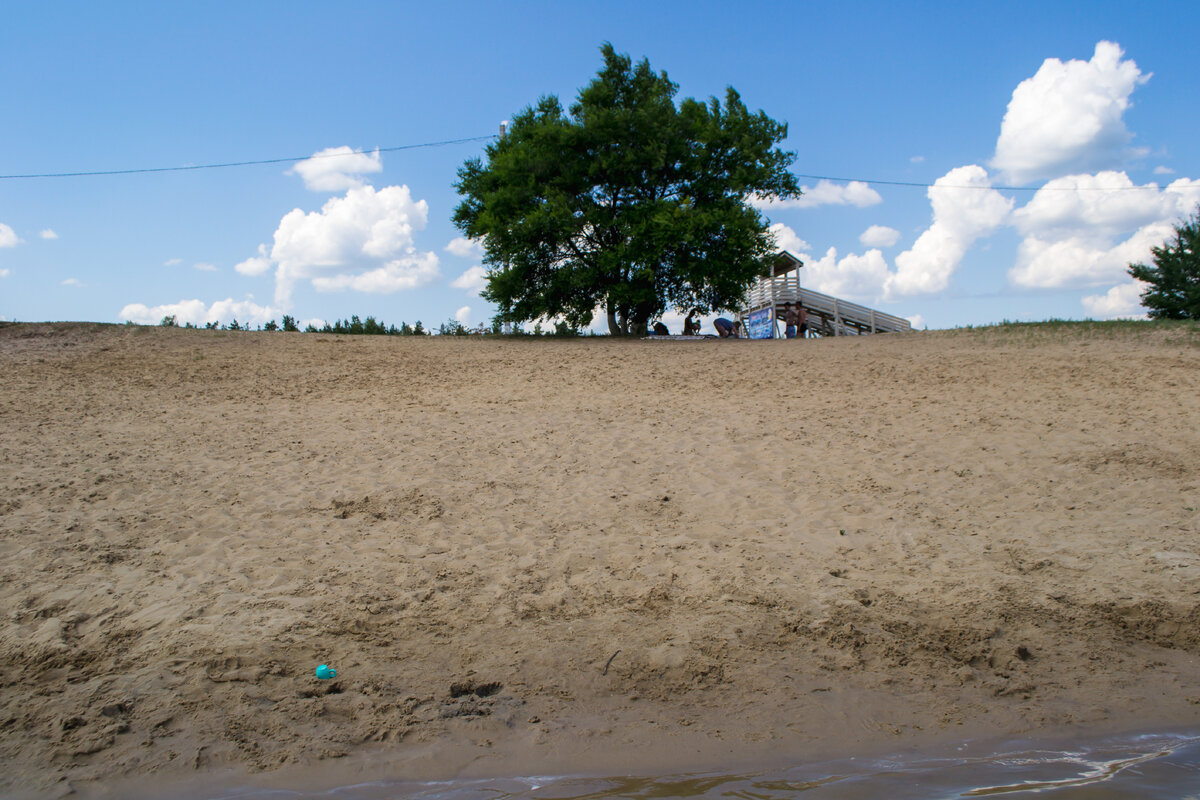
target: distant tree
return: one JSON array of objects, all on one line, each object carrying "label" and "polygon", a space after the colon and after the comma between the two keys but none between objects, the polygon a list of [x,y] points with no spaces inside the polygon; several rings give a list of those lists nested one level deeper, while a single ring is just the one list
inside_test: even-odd
[{"label": "distant tree", "polygon": [[299,329],[296,320],[292,317],[288,315],[283,315],[282,320],[282,330],[285,332],[297,332]]},{"label": "distant tree", "polygon": [[273,332],[278,330],[278,327],[275,321],[272,319],[263,326],[263,330]]},{"label": "distant tree", "polygon": [[1175,235],[1162,246],[1152,248],[1154,267],[1138,263],[1129,265],[1128,272],[1132,277],[1149,285],[1140,298],[1141,304],[1147,308],[1152,319],[1187,319],[1200,320],[1200,205],[1189,221],[1174,227]]},{"label": "distant tree", "polygon": [[243,329],[235,317],[228,325],[228,330],[235,331],[239,331]]},{"label": "distant tree", "polygon": [[642,61],[636,65],[605,43],[602,48],[604,66],[566,114],[557,98],[549,95],[515,116],[508,134],[485,148],[487,162],[472,158],[459,169],[456,188],[464,198],[454,213],[454,224],[468,236],[482,241],[489,271],[483,296],[497,305],[503,322],[517,322],[560,317],[576,328],[590,325],[596,307],[605,308],[610,334],[637,335],[669,307],[709,310],[736,306],[776,248],[765,219],[747,201],[752,196],[794,197],[800,194],[796,179],[787,169],[795,155],[775,147],[787,134],[787,126],[760,112],[750,113],[735,90],[728,88],[723,103],[714,98],[705,103],[688,98],[675,105],[677,85]]},{"label": "distant tree", "polygon": [[427,335],[427,331],[424,328],[421,321],[417,320],[412,329],[412,335],[422,336]]},{"label": "distant tree", "polygon": [[317,333],[321,332],[313,323],[309,323],[305,326],[304,331],[306,333]]},{"label": "distant tree", "polygon": [[214,330],[219,329],[220,325],[219,321],[213,321],[205,323],[205,329]]},{"label": "distant tree", "polygon": [[163,317],[160,322],[158,326],[165,327],[177,327],[176,315],[169,315]]},{"label": "distant tree", "polygon": [[454,318],[450,318],[447,322],[443,323],[439,326],[439,335],[445,335],[464,336],[469,334],[468,330],[461,322]]}]

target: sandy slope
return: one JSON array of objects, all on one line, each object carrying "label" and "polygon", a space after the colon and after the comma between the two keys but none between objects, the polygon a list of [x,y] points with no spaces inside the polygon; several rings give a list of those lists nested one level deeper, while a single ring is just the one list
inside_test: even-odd
[{"label": "sandy slope", "polygon": [[[1195,724],[1200,705],[1200,348],[1182,332],[974,331],[799,342],[488,341],[192,331],[103,325],[0,326],[0,791],[53,794],[158,772],[157,782],[232,765],[260,771],[343,758],[344,770],[428,775],[589,768],[658,769],[905,745],[937,738],[1098,726]],[[325,661],[341,671],[335,682],[315,681],[312,668]]]}]

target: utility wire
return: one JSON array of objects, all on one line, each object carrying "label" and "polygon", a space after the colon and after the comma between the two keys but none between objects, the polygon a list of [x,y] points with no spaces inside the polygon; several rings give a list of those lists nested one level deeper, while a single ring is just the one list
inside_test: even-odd
[{"label": "utility wire", "polygon": [[[320,158],[344,157],[347,153],[326,153],[305,156],[166,167],[48,173],[39,173],[0,175],[0,180],[83,177],[176,172],[296,162]],[[1153,187],[1137,186],[1111,187],[1068,187],[944,185],[925,183],[803,174],[795,174],[798,178],[850,183],[849,182],[917,188],[932,188],[1019,191],[1059,190],[1066,191],[1112,191],[1149,190]],[[369,152],[394,152],[492,140],[498,138],[496,134],[416,144],[372,148]],[[362,153],[367,151],[357,149],[356,153]]]},{"label": "utility wire", "polygon": [[1003,185],[991,186],[931,184],[927,183],[881,180],[813,175],[797,174],[796,177],[807,179],[846,182],[921,188],[994,190],[1013,191],[1040,191],[1045,190],[1052,191],[1056,190],[1067,191],[1106,191],[1151,190],[1158,191],[1157,187],[1139,186],[1103,187],[1091,186],[1087,187],[1069,186],[1007,186]]},{"label": "utility wire", "polygon": [[[347,153],[328,153],[294,157],[167,167],[49,173],[0,175],[0,180],[79,177],[174,172],[295,162],[319,158],[345,157]],[[453,145],[495,139],[496,135],[490,135],[408,145],[374,148],[369,152],[388,152]]]}]

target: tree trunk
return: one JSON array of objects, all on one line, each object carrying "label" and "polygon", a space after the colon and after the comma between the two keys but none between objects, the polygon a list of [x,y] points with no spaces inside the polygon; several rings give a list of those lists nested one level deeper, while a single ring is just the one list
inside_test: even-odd
[{"label": "tree trunk", "polygon": [[615,309],[610,301],[607,310],[607,317],[610,336],[623,336],[624,334],[618,323]]}]

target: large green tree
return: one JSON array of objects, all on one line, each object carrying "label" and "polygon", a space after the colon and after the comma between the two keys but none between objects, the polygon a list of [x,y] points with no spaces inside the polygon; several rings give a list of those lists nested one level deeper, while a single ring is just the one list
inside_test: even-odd
[{"label": "large green tree", "polygon": [[517,322],[560,316],[573,326],[589,325],[597,308],[605,309],[612,334],[638,334],[667,308],[712,310],[734,307],[773,253],[775,244],[763,216],[746,202],[751,195],[790,197],[800,194],[795,178],[787,169],[796,156],[775,146],[786,137],[788,127],[761,112],[750,113],[732,87],[723,100],[674,102],[678,86],[644,60],[636,65],[607,43],[601,49],[605,65],[565,114],[558,98],[548,95],[516,115],[506,135],[485,147],[486,161],[472,158],[459,169],[456,187],[464,199],[454,213],[454,222],[466,235],[483,241],[489,280],[482,296],[499,306],[499,320]]},{"label": "large green tree", "polygon": [[1139,263],[1130,265],[1128,271],[1131,276],[1149,285],[1141,295],[1141,303],[1148,309],[1150,318],[1200,320],[1200,207],[1190,220],[1175,227],[1175,236],[1160,247],[1152,247],[1154,267]]}]

